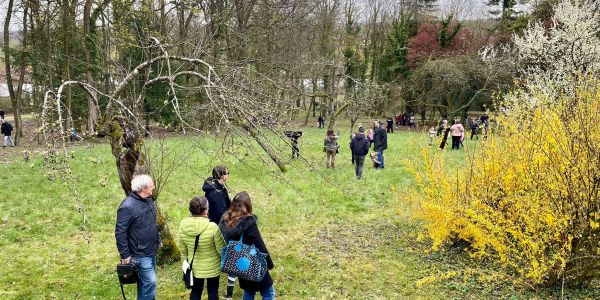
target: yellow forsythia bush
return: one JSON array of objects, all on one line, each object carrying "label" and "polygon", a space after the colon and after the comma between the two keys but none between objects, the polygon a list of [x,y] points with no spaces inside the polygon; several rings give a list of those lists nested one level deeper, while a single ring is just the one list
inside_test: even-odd
[{"label": "yellow forsythia bush", "polygon": [[499,108],[498,124],[500,129],[480,143],[480,147],[464,166],[450,170],[444,161],[444,154],[428,148],[423,151],[423,164],[405,163],[416,179],[422,192],[416,202],[416,217],[422,221],[435,249],[441,249],[457,241],[467,241],[470,255],[481,258],[491,258],[524,283],[536,285],[551,285],[563,280],[568,284],[584,284],[600,275],[600,84],[597,79],[579,80],[577,91],[570,96],[551,96],[543,90],[516,91],[506,96]]}]

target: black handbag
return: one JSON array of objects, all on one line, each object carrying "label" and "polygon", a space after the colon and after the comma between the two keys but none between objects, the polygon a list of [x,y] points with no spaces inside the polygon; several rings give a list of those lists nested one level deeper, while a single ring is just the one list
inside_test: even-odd
[{"label": "black handbag", "polygon": [[117,264],[116,269],[122,293],[123,299],[126,299],[123,287],[124,284],[136,284],[138,280],[138,269],[136,264],[131,263],[129,264]]},{"label": "black handbag", "polygon": [[195,239],[194,249],[192,259],[189,266],[188,267],[183,274],[183,279],[185,286],[187,289],[191,289],[193,285],[193,273],[192,271],[193,263],[195,256],[200,235],[197,235]]}]

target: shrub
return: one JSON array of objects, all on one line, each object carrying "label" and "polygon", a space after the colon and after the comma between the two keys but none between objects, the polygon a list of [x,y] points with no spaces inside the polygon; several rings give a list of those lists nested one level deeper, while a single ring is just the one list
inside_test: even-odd
[{"label": "shrub", "polygon": [[524,284],[551,285],[563,280],[571,284],[585,284],[600,274],[600,80],[591,78],[578,80],[576,92],[571,96],[551,96],[544,87],[516,91],[506,96],[499,110],[503,112],[496,118],[502,130],[490,136],[461,171],[448,171],[443,155],[424,150],[424,164],[406,163],[423,192],[417,202],[416,217],[422,221],[435,250],[459,241],[468,242],[468,254],[480,258],[490,258]]}]

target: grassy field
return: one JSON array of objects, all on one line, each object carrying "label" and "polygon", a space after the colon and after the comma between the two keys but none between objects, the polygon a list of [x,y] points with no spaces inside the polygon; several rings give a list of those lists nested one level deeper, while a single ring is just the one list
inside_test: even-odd
[{"label": "grassy field", "polygon": [[[290,172],[282,175],[266,158],[265,154],[236,140],[225,152],[221,150],[222,139],[206,137],[171,138],[165,141],[171,153],[188,155],[182,165],[178,167],[161,194],[159,205],[168,217],[168,224],[175,235],[180,220],[188,215],[187,204],[193,195],[202,195],[201,184],[215,164],[229,165],[231,175],[228,184],[232,195],[245,189],[251,195],[261,232],[272,255],[276,267],[272,272],[278,297],[282,299],[544,299],[560,297],[560,290],[549,289],[535,292],[517,289],[503,282],[483,283],[471,277],[461,276],[420,286],[415,282],[428,276],[455,270],[490,268],[484,263],[471,261],[457,249],[442,253],[431,253],[427,241],[417,241],[419,228],[411,218],[410,208],[402,198],[403,192],[413,187],[414,182],[402,166],[402,159],[418,159],[421,147],[427,144],[427,134],[400,132],[388,135],[389,150],[385,154],[386,169],[377,172],[367,162],[362,181],[355,180],[348,149],[348,134],[343,134],[336,169],[325,169],[322,148],[324,130],[305,128],[299,143],[303,160],[290,161],[287,147],[281,145]],[[121,295],[114,269],[118,259],[114,238],[114,226],[117,208],[124,195],[120,187],[113,159],[107,143],[90,147],[71,147],[74,182],[51,179],[52,171],[44,166],[44,157],[35,157],[29,162],[20,161],[0,166],[0,182],[3,187],[0,203],[0,262],[0,299],[119,299]],[[180,281],[180,268],[178,264],[158,268],[158,299],[184,299],[189,296]],[[565,290],[565,298],[600,298],[600,289]],[[448,151],[445,156],[457,166],[465,162],[465,151]],[[81,208],[85,210],[90,222],[82,232],[80,228],[82,220]],[[133,298],[136,288],[128,286],[125,291]],[[474,148],[477,142],[466,141],[466,148]],[[82,206],[76,200],[73,186],[80,197]],[[149,141],[148,145],[158,145],[158,141]]]}]

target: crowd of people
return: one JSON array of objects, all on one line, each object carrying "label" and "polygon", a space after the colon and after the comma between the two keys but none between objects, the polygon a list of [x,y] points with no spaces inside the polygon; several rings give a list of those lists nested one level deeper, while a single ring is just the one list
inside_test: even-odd
[{"label": "crowd of people", "polygon": [[[441,136],[441,141],[439,147],[443,150],[447,142],[449,136],[452,140],[452,149],[460,149],[466,136],[466,130],[465,128],[458,118],[454,118],[452,126],[448,126],[448,122],[447,117],[443,117],[438,126],[437,131],[435,127],[431,127],[428,132],[429,136],[429,145],[433,144],[436,137]],[[484,135],[483,138],[487,138],[489,126],[489,116],[486,113],[479,118],[473,117],[467,117],[465,120],[465,125],[467,125],[471,132],[471,141],[474,137],[478,139],[482,131]]]},{"label": "crowd of people", "polygon": [[[379,120],[375,120],[373,124],[373,128],[368,130],[365,134],[365,128],[360,124],[358,131],[353,133],[350,138],[350,146],[352,161],[355,167],[355,175],[357,179],[361,179],[366,155],[368,154],[373,144],[373,152],[369,155],[376,169],[384,169],[384,152],[387,148],[387,131],[380,122]],[[335,168],[335,164],[336,156],[339,152],[340,147],[338,142],[339,134],[335,135],[333,130],[329,129],[324,140],[324,146],[323,151],[326,152],[326,168]]]},{"label": "crowd of people", "polygon": [[[239,287],[243,290],[242,299],[252,300],[259,292],[264,300],[275,299],[273,280],[268,271],[274,267],[272,259],[258,229],[257,217],[253,214],[251,196],[244,190],[230,199],[226,183],[229,177],[229,169],[224,166],[217,166],[213,168],[211,176],[204,181],[203,186],[204,196],[196,196],[191,199],[188,208],[190,215],[182,220],[179,227],[179,245],[184,263],[192,262],[193,283],[190,293],[190,299],[200,299],[205,286],[209,300],[219,299],[219,283],[221,275],[222,250],[229,241],[240,240],[247,245],[254,245],[259,252],[266,254],[267,270],[264,277],[258,282],[239,278]],[[134,176],[131,182],[131,193],[121,203],[118,209],[115,230],[116,243],[122,264],[134,264],[138,269],[137,299],[150,300],[156,297],[157,280],[156,275],[156,255],[162,244],[156,220],[156,207],[153,195],[155,186],[151,177],[143,174]],[[228,274],[225,298],[232,299],[236,277]]]}]

